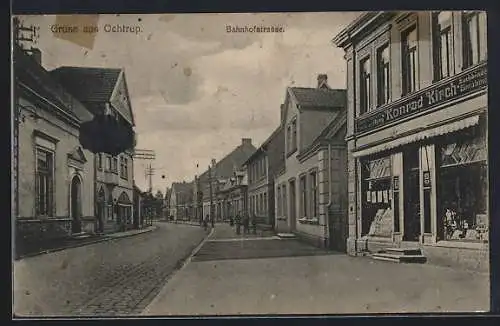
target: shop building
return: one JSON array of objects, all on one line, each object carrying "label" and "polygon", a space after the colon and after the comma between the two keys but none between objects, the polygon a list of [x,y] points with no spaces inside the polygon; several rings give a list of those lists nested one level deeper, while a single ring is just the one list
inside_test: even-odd
[{"label": "shop building", "polygon": [[284,133],[281,124],[262,144],[248,159],[244,164],[248,178],[248,213],[256,218],[258,225],[265,227],[274,228],[275,220],[275,204],[274,181],[276,175],[284,166],[285,157],[284,152]]},{"label": "shop building", "polygon": [[235,171],[232,177],[225,180],[217,192],[217,198],[215,211],[217,220],[228,220],[235,217],[239,214],[241,218],[248,209],[248,182],[246,170],[242,168]]},{"label": "shop building", "polygon": [[[51,71],[51,76],[65,86],[71,94],[84,104],[87,109],[95,115],[107,114],[113,117],[120,125],[126,125],[133,129],[135,125],[134,118],[126,81],[124,69],[116,68],[68,67],[60,67]],[[134,183],[133,166],[133,150],[128,150],[115,156],[98,152],[95,156],[95,213],[98,223],[98,231],[106,233],[113,232],[134,227],[133,190]]]},{"label": "shop building", "polygon": [[335,45],[344,49],[347,64],[348,106],[347,130],[348,160],[349,235],[347,243],[348,252],[353,255],[365,252],[375,252],[390,247],[419,247],[430,262],[487,270],[489,258],[488,241],[489,235],[487,139],[487,76],[486,13],[458,11],[450,12],[430,12],[373,12],[362,14],[334,38]]},{"label": "shop building", "polygon": [[284,167],[277,175],[275,181],[275,202],[276,218],[275,229],[281,233],[292,233],[316,246],[323,247],[333,244],[334,228],[328,225],[335,220],[329,217],[329,208],[334,208],[337,221],[344,221],[344,226],[336,225],[340,233],[344,233],[342,242],[345,242],[345,226],[346,218],[341,218],[345,214],[347,203],[347,183],[345,171],[347,163],[345,138],[346,112],[346,90],[328,88],[326,75],[319,75],[317,88],[293,87],[287,89],[281,113],[282,124],[285,131],[284,151],[285,157]]}]

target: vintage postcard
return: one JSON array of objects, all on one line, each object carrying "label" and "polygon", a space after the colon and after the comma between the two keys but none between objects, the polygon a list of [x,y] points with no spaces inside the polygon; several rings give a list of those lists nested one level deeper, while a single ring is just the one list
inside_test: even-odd
[{"label": "vintage postcard", "polygon": [[30,15],[13,17],[12,181],[13,317],[116,317],[187,316],[485,312],[490,311],[489,238],[487,30],[486,13],[478,11],[365,12],[196,14]]}]

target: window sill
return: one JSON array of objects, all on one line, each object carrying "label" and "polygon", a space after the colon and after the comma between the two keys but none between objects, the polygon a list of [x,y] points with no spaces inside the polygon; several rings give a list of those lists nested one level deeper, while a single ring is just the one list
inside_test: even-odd
[{"label": "window sill", "polygon": [[319,225],[319,219],[317,218],[302,218],[298,219],[299,223],[304,224],[305,224]]}]

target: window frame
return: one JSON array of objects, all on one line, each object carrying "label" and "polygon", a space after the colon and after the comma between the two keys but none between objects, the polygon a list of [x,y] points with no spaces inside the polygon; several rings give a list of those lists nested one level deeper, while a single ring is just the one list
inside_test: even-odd
[{"label": "window frame", "polygon": [[299,180],[300,202],[300,217],[303,218],[308,218],[309,213],[308,210],[308,182],[307,174],[303,174],[299,176]]},{"label": "window frame", "polygon": [[[360,70],[359,69],[360,90],[360,96],[359,109],[360,115],[366,114],[371,111],[371,104],[372,100],[371,95],[372,88],[371,71],[371,55],[368,54],[364,56],[359,60]],[[365,67],[368,67],[368,74],[365,70]],[[368,86],[366,85],[368,80]]]},{"label": "window frame", "polygon": [[318,174],[318,170],[316,169],[312,169],[314,170],[309,171],[308,180],[310,195],[310,217],[313,218],[318,218],[319,216],[319,191]]},{"label": "window frame", "polygon": [[[484,60],[481,57],[481,33],[480,12],[475,11],[473,12],[462,12],[461,22],[462,26],[463,40],[462,45],[463,43],[463,54],[462,65],[464,69],[471,67],[478,64]],[[472,46],[472,40],[470,37],[470,29],[472,18],[476,18],[475,26],[476,30],[475,35],[477,43],[476,54],[477,58],[477,62],[474,62],[474,50]]]},{"label": "window frame", "polygon": [[[55,151],[40,145],[35,145],[35,216],[38,218],[42,217],[46,218],[53,217],[55,210],[55,198],[54,194],[55,188]],[[50,157],[51,160],[49,170],[48,168],[49,173],[44,174],[49,179],[50,179],[45,188],[48,188],[46,196],[48,198],[44,201],[47,207],[45,209],[42,213],[40,209],[41,204],[40,191],[40,183],[39,179],[40,173],[40,167],[38,163],[39,152],[43,152]]]},{"label": "window frame", "polygon": [[[390,46],[390,42],[385,42],[376,49],[377,67],[377,105],[380,106],[389,103],[391,99],[391,65]],[[383,53],[386,49],[388,54],[387,62],[384,62],[383,59],[384,58]]]},{"label": "window frame", "polygon": [[[401,31],[401,54],[402,96],[406,96],[419,90],[419,73],[418,69],[419,63],[419,57],[418,53],[419,49],[418,38],[418,26],[417,22],[413,22]],[[415,46],[410,46],[409,37],[412,33],[415,33]],[[411,70],[412,74],[408,74]],[[413,65],[413,69],[411,69]]]}]

